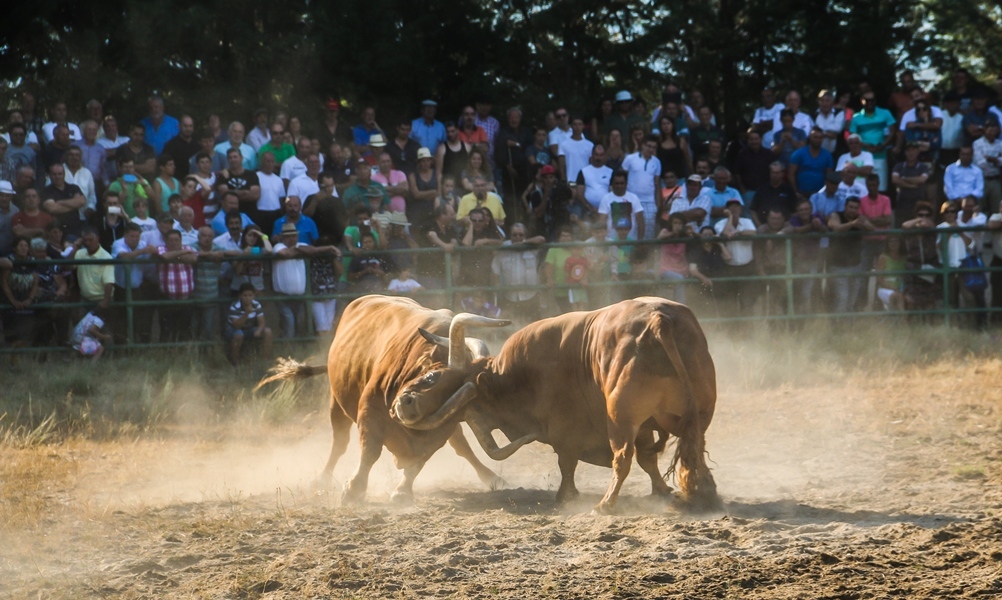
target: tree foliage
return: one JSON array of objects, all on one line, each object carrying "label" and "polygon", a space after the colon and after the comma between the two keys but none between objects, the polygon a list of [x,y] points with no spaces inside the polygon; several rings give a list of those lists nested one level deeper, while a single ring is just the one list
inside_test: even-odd
[{"label": "tree foliage", "polygon": [[341,0],[337,2],[237,0],[106,0],[92,4],[40,0],[10,6],[0,30],[0,74],[8,106],[17,105],[16,87],[28,84],[43,99],[66,99],[73,112],[93,96],[127,119],[143,115],[143,96],[156,90],[165,96],[171,113],[220,111],[224,118],[247,118],[257,106],[286,107],[305,116],[318,114],[321,100],[332,95],[354,106],[372,102],[385,114],[411,115],[423,97],[438,98],[447,118],[479,91],[490,93],[499,107],[519,103],[533,116],[560,103],[580,112],[591,111],[601,96],[625,87],[656,104],[663,84],[671,78],[687,89],[701,89],[709,102],[723,110],[725,122],[734,126],[756,100],[763,84],[812,93],[823,87],[854,86],[864,78],[881,94],[889,92],[900,67],[949,69],[961,64],[984,76],[1002,74],[1002,60],[995,51],[1002,43],[1002,9],[989,2],[960,3],[944,0],[633,0]]}]

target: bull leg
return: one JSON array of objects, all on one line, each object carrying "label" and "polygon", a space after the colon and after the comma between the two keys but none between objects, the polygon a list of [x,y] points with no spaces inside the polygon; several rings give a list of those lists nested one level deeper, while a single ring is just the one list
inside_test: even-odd
[{"label": "bull leg", "polygon": [[621,488],[630,471],[635,451],[635,441],[638,432],[636,427],[627,427],[611,422],[609,424],[610,443],[613,454],[612,466],[613,470],[612,480],[603,498],[595,508],[596,512],[609,514],[613,510]]},{"label": "bull leg", "polygon": [[457,424],[455,432],[449,437],[449,444],[459,456],[467,461],[475,470],[480,481],[486,485],[490,490],[495,490],[503,488],[505,484],[504,480],[493,471],[486,466],[477,458],[467,440],[462,429],[461,425]]},{"label": "bull leg", "polygon": [[330,420],[332,428],[332,444],[328,460],[318,480],[318,484],[326,485],[332,477],[335,466],[341,456],[345,453],[350,437],[350,430],[352,423],[351,419],[346,415],[340,405],[332,401],[332,405],[330,411]]},{"label": "bull leg", "polygon": [[670,496],[672,491],[659,471],[658,463],[653,430],[649,429],[641,431],[636,440],[637,454],[637,462],[642,469],[648,474],[651,480],[653,496],[666,498]]},{"label": "bull leg", "polygon": [[558,504],[563,504],[575,499],[579,496],[579,492],[576,487],[574,479],[576,468],[578,464],[578,456],[562,453],[558,455],[558,464],[561,474],[561,480],[556,499]]},{"label": "bull leg", "polygon": [[392,502],[403,504],[413,504],[413,484],[416,477],[425,465],[426,461],[422,460],[411,464],[403,469],[404,475],[403,479],[394,490],[390,497]]},{"label": "bull leg", "polygon": [[359,418],[359,434],[360,454],[358,466],[352,477],[345,485],[342,501],[343,504],[359,504],[364,502],[370,470],[380,457],[383,446],[383,436],[378,427],[371,427],[364,413]]}]

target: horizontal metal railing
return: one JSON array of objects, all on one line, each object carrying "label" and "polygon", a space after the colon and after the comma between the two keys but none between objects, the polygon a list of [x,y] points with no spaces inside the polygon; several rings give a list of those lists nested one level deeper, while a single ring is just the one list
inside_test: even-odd
[{"label": "horizontal metal railing", "polygon": [[[868,278],[876,276],[876,271],[795,273],[794,245],[813,239],[833,239],[854,237],[919,236],[936,236],[938,245],[942,235],[957,232],[991,234],[986,228],[939,228],[933,229],[885,230],[873,232],[822,232],[806,234],[787,233],[743,235],[739,241],[752,243],[778,239],[784,243],[784,272],[768,275],[713,277],[713,281],[721,283],[756,282],[781,285],[786,295],[785,311],[776,314],[714,315],[701,316],[702,322],[794,321],[852,316],[861,317],[915,315],[939,315],[948,326],[957,315],[976,313],[1002,313],[1000,308],[963,308],[951,305],[950,275],[972,272],[997,272],[1002,270],[986,264],[983,269],[964,269],[942,266],[932,269],[881,271],[882,276],[934,275],[939,277],[942,284],[942,306],[923,310],[858,312],[851,313],[799,312],[794,301],[794,285],[796,281],[811,279],[825,281],[835,278]],[[411,248],[400,250],[375,250],[366,253],[381,256],[436,254],[443,256],[445,280],[442,288],[424,290],[410,294],[418,299],[445,296],[447,305],[451,306],[456,295],[480,291],[495,293],[529,290],[544,292],[581,288],[581,284],[518,286],[465,286],[453,281],[453,261],[471,252],[502,252],[532,248],[541,251],[556,248],[602,248],[646,246],[659,247],[667,243],[697,244],[709,241],[718,242],[735,241],[722,237],[703,238],[691,237],[660,240],[624,240],[516,246],[458,247],[450,252],[437,248]],[[136,308],[186,305],[199,306],[214,304],[221,308],[235,301],[221,294],[217,299],[141,300],[133,298],[132,269],[126,268],[124,272],[126,282],[124,304],[127,328],[125,339],[127,347],[143,349],[218,345],[222,340],[140,343],[135,340],[135,312]],[[700,282],[694,278],[667,282],[655,277],[626,281],[589,281],[587,289],[618,289],[625,286],[660,287],[683,285],[698,286]],[[74,267],[82,265],[147,266],[158,262],[145,259],[104,260],[94,259],[49,259],[43,262],[48,265]],[[351,289],[323,295],[303,294],[295,298],[306,302],[331,299],[350,300],[361,295]],[[285,260],[269,254],[246,254],[227,258],[221,262],[271,262]],[[33,309],[63,309],[92,307],[93,301],[32,304]],[[53,351],[66,350],[64,346],[14,348],[0,345],[0,353]],[[288,300],[289,296],[259,293],[256,298],[263,303]],[[275,341],[292,343],[316,340],[310,336]],[[311,311],[306,309],[307,331],[313,328]],[[12,310],[5,298],[0,300],[0,310]],[[14,261],[15,265],[37,265],[38,261]],[[302,257],[307,269],[309,274],[309,257]]]}]

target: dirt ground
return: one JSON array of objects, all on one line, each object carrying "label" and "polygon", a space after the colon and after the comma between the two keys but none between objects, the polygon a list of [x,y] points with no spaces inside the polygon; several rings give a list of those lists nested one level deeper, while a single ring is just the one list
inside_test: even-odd
[{"label": "dirt ground", "polygon": [[[735,367],[740,351],[718,350],[719,394],[717,413],[708,432],[708,450],[725,508],[715,514],[690,514],[653,500],[642,472],[634,465],[615,517],[590,514],[612,474],[607,469],[581,466],[577,479],[583,498],[572,506],[557,507],[554,496],[559,480],[555,457],[547,447],[533,443],[502,464],[486,461],[508,481],[505,490],[484,491],[470,467],[446,447],[435,456],[418,479],[414,506],[391,505],[389,495],[399,476],[386,453],[373,471],[367,507],[341,507],[336,485],[317,490],[310,484],[325,460],[330,435],[319,412],[291,425],[238,432],[202,427],[111,443],[73,441],[25,450],[0,450],[3,484],[28,491],[3,495],[8,520],[0,531],[0,598],[385,598],[426,596],[488,598],[1002,598],[1002,361],[995,359],[892,369],[844,369],[799,361],[785,379],[768,370],[756,377]],[[351,451],[334,472],[339,486],[355,467]]]}]

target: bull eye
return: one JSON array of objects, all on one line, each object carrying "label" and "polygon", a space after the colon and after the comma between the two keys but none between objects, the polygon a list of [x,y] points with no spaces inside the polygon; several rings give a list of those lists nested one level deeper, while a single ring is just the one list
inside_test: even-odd
[{"label": "bull eye", "polygon": [[437,371],[434,371],[427,374],[424,379],[426,383],[431,384],[435,383],[441,377],[441,372]]}]

